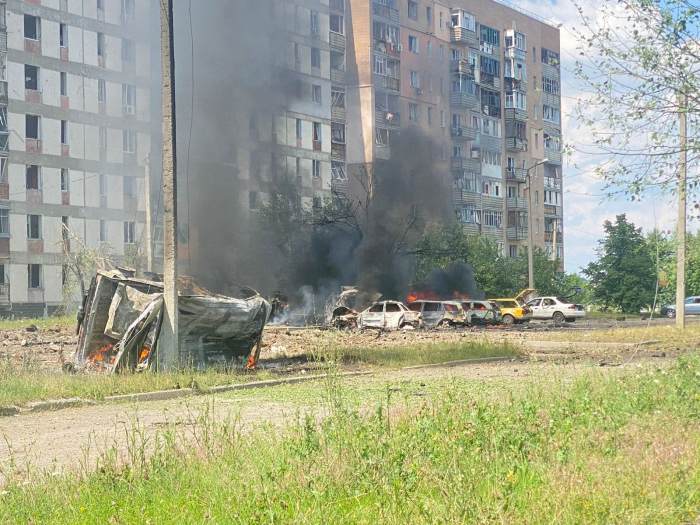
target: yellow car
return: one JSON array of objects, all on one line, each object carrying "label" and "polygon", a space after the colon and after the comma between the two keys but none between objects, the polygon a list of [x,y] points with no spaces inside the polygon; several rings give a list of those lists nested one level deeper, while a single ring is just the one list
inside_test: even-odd
[{"label": "yellow car", "polygon": [[533,289],[525,289],[518,294],[515,298],[507,298],[489,299],[489,301],[497,302],[500,307],[504,325],[511,326],[517,323],[529,322],[533,316],[533,311],[525,304],[529,295],[536,291]]}]

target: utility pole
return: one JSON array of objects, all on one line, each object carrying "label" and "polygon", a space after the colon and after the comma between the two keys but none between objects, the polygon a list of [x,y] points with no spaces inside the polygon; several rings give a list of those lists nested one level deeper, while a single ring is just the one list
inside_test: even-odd
[{"label": "utility pole", "polygon": [[177,366],[179,361],[178,328],[178,317],[177,226],[177,192],[176,147],[175,75],[173,28],[173,0],[161,0],[161,48],[163,105],[162,110],[163,167],[164,235],[164,261],[163,265],[164,281],[164,316],[161,339],[157,354],[159,358],[158,368],[162,370],[170,370]]},{"label": "utility pole", "polygon": [[147,268],[148,272],[153,272],[153,241],[151,199],[150,159],[150,155],[147,155],[145,159],[145,178],[144,182],[145,186],[145,203],[146,223],[145,228],[146,248]]},{"label": "utility pole", "polygon": [[686,208],[687,190],[686,186],[687,168],[687,117],[686,113],[687,105],[685,93],[679,93],[680,119],[680,147],[679,178],[679,197],[677,231],[678,242],[677,255],[677,259],[676,308],[676,327],[682,330],[685,329],[685,293],[686,279],[685,274],[686,260]]},{"label": "utility pole", "polygon": [[533,240],[532,215],[532,179],[530,175],[530,170],[534,168],[536,177],[537,173],[537,167],[549,161],[545,158],[527,169],[527,182],[528,196],[527,203],[528,225],[528,288],[534,289],[534,273],[533,250],[534,245]]}]

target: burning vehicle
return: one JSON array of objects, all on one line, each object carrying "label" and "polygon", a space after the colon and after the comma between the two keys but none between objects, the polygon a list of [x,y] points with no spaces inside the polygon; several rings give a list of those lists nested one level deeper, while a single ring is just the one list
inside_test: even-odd
[{"label": "burning vehicle", "polygon": [[423,323],[422,313],[410,311],[403,303],[396,301],[382,301],[374,304],[361,313],[358,319],[358,327],[362,329],[367,328],[377,328],[391,330],[410,328],[419,328]]},{"label": "burning vehicle", "polygon": [[424,321],[425,325],[431,328],[441,326],[464,326],[469,323],[468,315],[458,302],[448,301],[435,301],[420,300],[409,303],[408,309],[412,311],[421,313]]},{"label": "burning vehicle", "polygon": [[470,301],[461,301],[460,303],[468,316],[470,325],[481,324],[488,324],[493,325],[502,323],[502,316],[500,307],[498,304],[487,301],[468,300]]},{"label": "burning vehicle", "polygon": [[[163,283],[135,278],[132,271],[118,269],[108,271],[100,270],[93,279],[79,315],[78,342],[76,353],[76,366],[113,373],[128,370],[144,370],[158,366],[158,349],[164,312]],[[271,312],[271,305],[252,288],[239,287],[233,297],[212,294],[187,277],[181,277],[179,283],[179,363],[201,369],[214,366],[234,367],[239,365],[254,369],[260,353],[263,328]]]},{"label": "burning vehicle", "polygon": [[357,328],[358,324],[359,313],[345,306],[339,306],[333,310],[331,326],[338,329],[348,329]]}]

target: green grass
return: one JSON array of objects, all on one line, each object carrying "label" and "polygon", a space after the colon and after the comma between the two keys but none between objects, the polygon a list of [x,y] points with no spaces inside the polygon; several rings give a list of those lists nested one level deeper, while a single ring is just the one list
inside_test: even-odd
[{"label": "green grass", "polygon": [[623,327],[605,330],[595,329],[588,331],[564,332],[552,332],[541,336],[541,340],[568,341],[637,343],[645,341],[661,341],[662,345],[672,346],[676,345],[693,346],[700,344],[700,323],[689,323],[683,331],[678,330],[675,325],[651,325],[648,329],[644,326],[637,326],[633,328],[627,328]]},{"label": "green grass", "polygon": [[[223,372],[214,370],[202,371],[189,370],[172,373],[158,373],[124,374],[112,376],[80,373],[74,375],[39,372],[30,367],[18,367],[0,359],[0,406],[19,405],[36,400],[76,397],[99,401],[111,395],[145,392],[196,385],[197,390],[207,391],[210,387],[273,378],[280,374],[264,370],[253,372]],[[371,366],[393,367],[435,363],[464,359],[507,356],[516,355],[515,347],[505,344],[494,344],[486,341],[475,343],[415,345],[383,349],[367,348],[342,349],[323,346],[312,349],[310,367],[326,367],[326,361],[340,358],[349,363]]]},{"label": "green grass", "polygon": [[0,319],[0,331],[5,330],[13,330],[22,329],[28,326],[33,325],[37,326],[40,330],[54,329],[56,328],[71,327],[75,328],[77,321],[75,316],[68,316],[64,317],[51,317],[35,319],[24,319],[14,320]]},{"label": "green grass", "polygon": [[412,345],[390,348],[345,348],[341,350],[346,362],[356,362],[374,365],[396,367],[431,364],[470,359],[476,359],[494,357],[517,356],[518,352],[514,346],[506,342],[498,343],[486,339],[476,342],[472,341],[468,342],[421,345]]},{"label": "green grass", "polygon": [[127,449],[128,465],[118,463],[115,451],[103,457],[98,470],[7,485],[0,496],[0,522],[70,524],[113,523],[356,523],[594,524],[697,523],[700,501],[700,358],[688,358],[665,369],[640,366],[603,375],[596,370],[573,379],[551,373],[537,381],[520,382],[510,391],[502,385],[496,395],[479,383],[452,380],[417,402],[388,388],[373,406],[354,406],[340,377],[329,374],[322,406],[327,417],[301,416],[282,429],[265,425],[243,432],[235,421],[218,422],[210,410],[203,412],[194,429],[179,424],[165,430],[156,442],[135,431]]}]

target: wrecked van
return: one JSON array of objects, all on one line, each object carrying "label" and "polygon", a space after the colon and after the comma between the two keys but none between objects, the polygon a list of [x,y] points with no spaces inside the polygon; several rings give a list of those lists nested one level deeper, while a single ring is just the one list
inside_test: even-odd
[{"label": "wrecked van", "polygon": [[374,304],[361,313],[358,320],[358,325],[360,329],[369,328],[377,328],[391,330],[409,328],[419,328],[423,321],[421,313],[410,311],[403,303],[396,301],[383,301]]},{"label": "wrecked van", "polygon": [[448,326],[463,326],[467,324],[467,315],[459,303],[448,301],[439,301],[420,300],[409,303],[408,309],[414,312],[421,312],[425,325],[429,327]]}]

